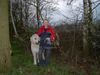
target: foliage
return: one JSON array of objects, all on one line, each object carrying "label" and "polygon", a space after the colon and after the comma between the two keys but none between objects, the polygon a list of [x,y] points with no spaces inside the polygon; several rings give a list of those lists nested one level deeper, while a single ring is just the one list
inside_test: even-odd
[{"label": "foliage", "polygon": [[[77,67],[68,63],[67,64],[65,60],[62,60],[65,56],[64,57],[59,55],[58,53],[54,53],[54,50],[52,50],[51,63],[47,66],[35,66],[33,65],[33,61],[32,54],[27,52],[27,54],[25,51],[21,43],[18,39],[13,39],[12,43],[11,41],[12,47],[12,53],[13,51],[12,60],[12,65],[13,63],[12,67],[12,71],[9,72],[4,74],[0,74],[1,75],[42,75],[40,74],[47,75],[86,75],[86,73],[84,69],[84,66],[83,65],[79,66],[77,66]],[[97,66],[92,66],[91,73],[90,75],[99,75],[99,73],[100,73],[98,68],[95,67]]]},{"label": "foliage", "polygon": [[93,47],[92,54],[96,60],[97,61],[99,61],[100,63],[99,58],[100,60],[100,20],[96,21],[96,23],[94,25],[95,32],[94,32],[92,40],[93,42]]},{"label": "foliage", "polygon": [[12,42],[12,51],[13,49],[12,61],[13,65],[12,66],[12,71],[8,73],[2,74],[3,75],[34,75],[32,74],[37,75],[42,75],[40,74],[47,75],[70,75],[68,74],[72,75],[74,75],[69,72],[69,66],[66,64],[62,64],[62,62],[56,62],[55,57],[56,56],[52,56],[51,64],[47,66],[34,66],[33,63],[32,58],[33,60],[31,53],[28,53],[26,54],[23,49],[21,44],[18,44],[21,42],[16,39],[15,38]]}]

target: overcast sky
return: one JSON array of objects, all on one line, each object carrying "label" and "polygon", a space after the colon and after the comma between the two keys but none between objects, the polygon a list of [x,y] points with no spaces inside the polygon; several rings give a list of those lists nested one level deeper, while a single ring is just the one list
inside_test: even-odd
[{"label": "overcast sky", "polygon": [[[56,22],[56,21],[62,21],[62,20],[66,19],[64,16],[74,19],[75,14],[74,13],[80,13],[76,11],[76,8],[81,6],[82,7],[82,0],[77,0],[77,1],[75,1],[72,3],[72,5],[67,5],[67,2],[63,1],[63,0],[59,0],[57,7],[59,9],[56,12],[53,13],[53,15],[52,15],[54,20],[52,20]],[[63,16],[63,15],[65,15]]]},{"label": "overcast sky", "polygon": [[[78,10],[83,9],[82,7],[83,5],[83,0],[76,0],[71,4],[73,5],[67,5],[67,3],[66,2],[62,0],[58,0],[58,5],[57,6],[58,10],[52,14],[52,19],[53,17],[52,21],[54,22],[58,22],[59,20],[59,22],[65,19],[67,19],[62,15],[66,15],[65,16],[70,18],[75,19],[75,15],[79,15],[79,19],[80,18],[82,17],[82,13],[79,12],[83,12]],[[99,11],[100,6],[98,6],[96,11],[94,12],[98,15],[95,15],[95,17],[100,15],[100,9]],[[98,0],[94,0],[92,1],[96,1]]]},{"label": "overcast sky", "polygon": [[[78,15],[78,19],[81,19],[82,17],[83,12],[82,14],[83,11],[82,8],[83,10],[83,0],[74,0],[71,5],[68,5],[66,1],[69,1],[67,0],[58,0],[57,3],[58,1],[57,5],[54,5],[57,7],[57,11],[53,12],[51,16],[50,14],[51,19],[52,17],[51,22],[55,23],[59,23],[63,21],[69,22],[73,22],[76,18],[77,14]],[[94,16],[95,18],[99,18],[100,20],[99,14],[100,16],[100,4],[96,9],[94,13],[95,13]],[[30,10],[32,10],[32,15],[33,13],[33,9],[36,9],[32,7]],[[93,6],[93,7],[97,5],[96,4],[94,5]],[[98,1],[96,0],[91,0],[94,1]],[[99,2],[100,2],[100,1],[99,0]],[[80,14],[80,12],[81,12],[81,13]],[[67,18],[66,19],[66,17],[67,17]]]}]

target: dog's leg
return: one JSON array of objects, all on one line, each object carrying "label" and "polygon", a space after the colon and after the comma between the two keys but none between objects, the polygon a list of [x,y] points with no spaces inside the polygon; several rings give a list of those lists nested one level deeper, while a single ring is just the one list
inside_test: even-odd
[{"label": "dog's leg", "polygon": [[34,53],[34,65],[38,64],[37,63],[36,61],[37,61],[36,57],[36,53]]},{"label": "dog's leg", "polygon": [[43,51],[42,56],[43,60],[45,60],[45,56]]},{"label": "dog's leg", "polygon": [[37,55],[37,63],[39,63],[39,53],[35,54]]}]

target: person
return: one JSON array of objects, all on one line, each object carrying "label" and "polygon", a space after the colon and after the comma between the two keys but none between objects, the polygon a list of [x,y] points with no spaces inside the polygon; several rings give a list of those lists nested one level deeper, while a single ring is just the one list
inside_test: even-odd
[{"label": "person", "polygon": [[[39,61],[39,65],[45,65],[49,63],[51,51],[51,46],[53,45],[51,45],[54,40],[55,40],[55,36],[56,34],[54,28],[50,25],[46,19],[44,19],[43,22],[42,26],[39,28],[37,33],[40,37],[40,45],[39,56],[40,60]],[[42,53],[44,53],[45,57],[45,59],[42,58]]]}]

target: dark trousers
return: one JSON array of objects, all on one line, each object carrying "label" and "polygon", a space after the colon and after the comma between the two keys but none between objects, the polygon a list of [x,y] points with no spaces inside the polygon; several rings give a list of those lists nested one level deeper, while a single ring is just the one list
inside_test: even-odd
[{"label": "dark trousers", "polygon": [[[39,55],[39,65],[45,65],[49,64],[50,60],[51,48],[52,47],[46,47],[48,48],[40,46]],[[43,58],[43,53],[45,58],[44,60]]]}]

